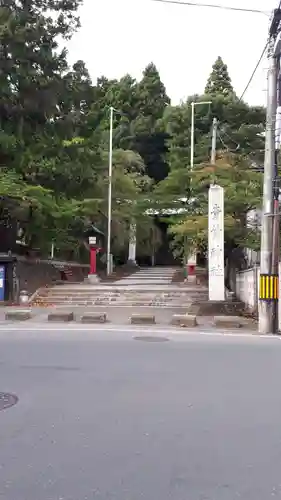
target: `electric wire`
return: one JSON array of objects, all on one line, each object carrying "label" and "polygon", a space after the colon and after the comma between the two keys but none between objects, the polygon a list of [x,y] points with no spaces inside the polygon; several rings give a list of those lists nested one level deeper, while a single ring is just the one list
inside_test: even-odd
[{"label": "electric wire", "polygon": [[[222,10],[226,10],[242,12],[257,13],[266,14],[268,12],[255,9],[251,9],[235,7],[225,6],[217,4],[208,4],[195,2],[191,2],[182,0],[151,0],[151,1],[160,3],[169,4],[174,4],[190,6],[206,8],[214,8]],[[241,101],[245,95],[256,73],[263,58],[265,53],[268,46],[268,40],[264,47],[260,57],[248,81],[246,86],[241,95],[239,101]],[[281,6],[281,0],[280,1],[279,9]]]},{"label": "electric wire", "polygon": [[[258,69],[266,51],[269,43],[269,41],[268,39],[263,49],[260,57],[256,65],[244,90],[239,100],[240,101],[242,100],[250,85]],[[280,0],[279,5],[277,10],[279,10],[281,7],[281,0]],[[156,1],[161,1],[159,0],[153,0]]]},{"label": "electric wire", "polygon": [[[240,150],[241,147],[239,143],[238,143],[223,130],[221,129],[219,130],[218,131],[218,137],[220,140],[226,151],[229,152],[235,153]],[[251,165],[251,169],[254,171],[259,172],[263,172],[263,165],[259,165],[254,155],[253,158],[250,153],[243,152],[243,156],[248,159]],[[221,134],[224,136],[237,146],[235,150],[231,149],[230,148],[223,140]],[[266,149],[262,149],[257,152],[260,153],[264,153]],[[247,141],[246,144],[250,145]]]},{"label": "electric wire", "polygon": [[230,151],[229,148],[224,142],[219,131],[218,130],[217,134],[220,141],[225,150],[228,152]]},{"label": "electric wire", "polygon": [[261,63],[267,49],[269,41],[267,41],[258,60],[250,77],[239,99],[239,101],[241,101],[245,95],[249,87],[252,82],[255,75]]},{"label": "electric wire", "polygon": [[151,1],[168,4],[174,4],[206,8],[214,8],[222,10],[237,11],[237,12],[254,13],[263,14],[268,16],[270,12],[255,9],[245,8],[233,7],[215,4],[209,4],[194,2],[179,0],[151,0]]}]

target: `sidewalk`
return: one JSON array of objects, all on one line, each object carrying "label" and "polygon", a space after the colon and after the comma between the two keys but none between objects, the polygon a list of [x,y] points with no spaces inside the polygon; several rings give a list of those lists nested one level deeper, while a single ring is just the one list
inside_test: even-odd
[{"label": "sidewalk", "polygon": [[[63,325],[77,328],[81,328],[81,316],[91,314],[106,314],[106,323],[94,324],[85,324],[86,327],[93,328],[99,327],[101,330],[109,326],[113,328],[123,326],[128,327],[130,325],[130,319],[132,315],[140,315],[142,314],[155,317],[155,324],[143,324],[141,327],[144,331],[153,330],[158,327],[167,327],[176,328],[171,326],[172,319],[174,315],[186,315],[186,307],[148,307],[111,307],[86,307],[82,306],[72,307],[61,306],[47,307],[20,307],[8,306],[0,309],[0,324],[8,327],[12,325],[16,326],[20,329],[24,327],[41,324],[45,326],[59,327]],[[175,327],[180,331],[191,331],[200,333],[201,330],[213,332],[220,332],[229,333],[234,331],[238,334],[257,334],[257,324],[249,321],[245,318],[241,318],[242,328],[221,328],[214,326],[213,320],[213,316],[197,316],[197,326],[193,327]],[[20,311],[31,310],[32,318],[24,321],[10,320],[5,320],[5,314],[8,312]],[[65,313],[73,313],[74,317],[73,321],[65,323],[59,322],[48,322],[48,315],[56,312]]]}]

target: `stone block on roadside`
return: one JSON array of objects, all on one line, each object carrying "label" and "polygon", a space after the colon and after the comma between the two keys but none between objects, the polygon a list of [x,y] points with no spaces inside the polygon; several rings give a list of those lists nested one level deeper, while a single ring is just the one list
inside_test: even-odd
[{"label": "stone block on roadside", "polygon": [[5,315],[5,320],[16,321],[24,321],[28,320],[32,318],[32,314],[31,310],[15,310],[11,311],[8,311]]},{"label": "stone block on roadside", "polygon": [[196,327],[198,323],[197,324],[197,319],[195,315],[191,315],[187,314],[186,315],[175,314],[172,318],[171,324],[175,326],[186,327],[193,328],[191,327]]},{"label": "stone block on roadside", "polygon": [[218,328],[225,329],[234,329],[241,328],[243,325],[243,319],[237,316],[214,316],[214,326]]},{"label": "stone block on roadside", "polygon": [[146,325],[155,324],[155,316],[150,314],[133,314],[130,319],[130,323],[136,325]]},{"label": "stone block on roadside", "polygon": [[48,321],[51,322],[69,322],[73,321],[74,317],[74,316],[73,312],[53,312],[48,315]]},{"label": "stone block on roadside", "polygon": [[81,322],[85,324],[99,324],[106,323],[107,319],[107,317],[106,313],[87,313],[81,316]]},{"label": "stone block on roadside", "polygon": [[100,279],[98,275],[96,274],[89,274],[88,277],[88,283],[91,284],[95,285],[100,283]]}]

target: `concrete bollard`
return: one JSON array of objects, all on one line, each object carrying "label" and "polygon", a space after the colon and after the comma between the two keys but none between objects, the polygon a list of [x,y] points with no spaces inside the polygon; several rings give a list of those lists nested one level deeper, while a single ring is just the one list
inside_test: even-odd
[{"label": "concrete bollard", "polygon": [[5,314],[5,320],[20,321],[24,321],[28,320],[32,318],[32,314],[31,310],[13,310],[15,311],[10,311]]},{"label": "concrete bollard", "polygon": [[155,324],[155,317],[154,315],[144,314],[133,314],[130,319],[130,323],[136,325],[144,325]]},{"label": "concrete bollard", "polygon": [[214,324],[217,328],[226,329],[234,329],[241,328],[243,325],[243,321],[240,317],[236,316],[214,316]]},{"label": "concrete bollard", "polygon": [[106,323],[107,319],[107,317],[106,313],[87,313],[81,316],[81,322],[85,324],[101,324]]},{"label": "concrete bollard", "polygon": [[192,328],[197,326],[198,325],[196,316],[194,315],[186,315],[175,314],[172,318],[171,324],[175,326],[186,327]]},{"label": "concrete bollard", "polygon": [[74,316],[73,312],[53,312],[48,315],[48,321],[51,322],[69,322],[73,321],[74,317]]}]

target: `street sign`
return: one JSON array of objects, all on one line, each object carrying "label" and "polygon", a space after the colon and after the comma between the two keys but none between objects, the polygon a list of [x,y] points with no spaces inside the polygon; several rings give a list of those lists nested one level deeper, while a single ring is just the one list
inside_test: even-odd
[{"label": "street sign", "polygon": [[97,239],[97,238],[92,236],[90,237],[89,238],[89,245],[96,245]]}]

